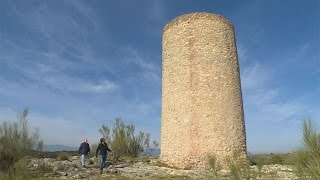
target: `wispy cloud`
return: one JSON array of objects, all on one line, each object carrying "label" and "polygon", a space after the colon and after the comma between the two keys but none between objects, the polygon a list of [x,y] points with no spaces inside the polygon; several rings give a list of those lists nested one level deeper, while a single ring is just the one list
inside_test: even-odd
[{"label": "wispy cloud", "polygon": [[[277,86],[277,82],[282,71],[278,70],[285,67],[278,66],[276,67],[270,67],[274,65],[264,63],[264,64],[257,62],[250,61],[242,64],[241,79],[243,93],[244,99],[244,103],[247,120],[252,121],[271,121],[275,122],[291,120],[294,118],[301,117],[310,107],[304,104],[304,102],[300,99],[305,95],[301,95],[300,97],[292,97],[287,95],[286,90],[281,86]],[[250,54],[245,56],[250,59]],[[246,52],[245,47],[242,51]]]},{"label": "wispy cloud", "polygon": [[155,0],[151,0],[150,3],[152,3],[148,13],[150,18],[155,21],[160,21],[160,22],[165,20],[165,14],[164,1]]},{"label": "wispy cloud", "polygon": [[[139,71],[138,77],[147,80],[158,81],[160,80],[161,70],[161,66],[160,61],[161,63],[161,58],[159,57],[157,58],[148,56],[148,54],[144,53],[142,53],[136,49],[131,47],[132,46],[125,46],[119,50],[120,58],[126,63],[130,65],[134,65],[138,67],[139,69],[138,73]],[[157,62],[153,59],[158,59],[158,64],[154,62]]]},{"label": "wispy cloud", "polygon": [[238,44],[237,47],[238,59],[241,65],[242,64],[243,64],[247,62],[248,58],[247,52],[248,53],[246,49],[240,44]]},{"label": "wispy cloud", "polygon": [[[38,129],[41,137],[44,141],[44,143],[57,144],[63,144],[73,146],[78,146],[82,139],[87,136],[92,143],[98,141],[99,135],[97,129],[86,126],[82,120],[76,123],[73,121],[65,119],[61,117],[50,117],[45,115],[39,114],[29,111],[29,116],[27,117],[28,123],[30,130],[34,130]],[[7,121],[18,121],[17,117],[21,113],[9,108],[0,108],[0,123]]]},{"label": "wispy cloud", "polygon": [[[114,117],[120,116],[127,113],[127,108],[123,106],[125,100],[121,99],[122,94],[113,95],[115,90],[122,86],[107,75],[114,73],[114,64],[106,60],[107,56],[101,56],[93,46],[100,40],[100,23],[93,10],[82,1],[72,2],[63,2],[63,6],[59,7],[47,4],[51,2],[46,1],[30,5],[21,6],[13,3],[11,7],[15,8],[16,23],[23,27],[23,32],[19,33],[19,38],[15,38],[15,34],[0,32],[1,37],[0,50],[0,66],[6,70],[1,72],[0,81],[2,85],[0,89],[0,108],[7,107],[12,107],[12,109],[1,111],[0,120],[16,120],[17,110],[24,106],[31,107],[30,123],[32,127],[40,128],[40,132],[46,143],[53,144],[77,145],[76,139],[82,140],[85,135],[91,139],[98,138],[97,129],[105,120],[112,121]],[[56,133],[57,129],[62,130],[61,133]],[[107,36],[104,30],[103,38]],[[60,8],[57,12],[55,8]]]},{"label": "wispy cloud", "polygon": [[[42,1],[40,2],[31,4],[25,3],[18,4],[14,2],[11,2],[11,7],[14,11],[16,16],[20,19],[21,22],[29,28],[29,31],[37,32],[47,38],[56,42],[63,41],[63,39],[69,40],[73,40],[77,41],[78,38],[84,39],[86,34],[84,33],[93,32],[98,32],[100,27],[99,19],[96,15],[93,9],[91,9],[90,4],[88,4],[84,1],[64,1],[58,6],[52,2],[48,1]],[[66,38],[65,34],[71,35]]]},{"label": "wispy cloud", "polygon": [[[150,132],[159,139],[160,133],[161,103],[161,36],[164,25],[173,17],[193,8],[209,12],[220,7],[228,7],[221,1],[202,8],[204,4],[187,1],[184,7],[158,0],[145,0],[142,4],[117,2],[90,2],[83,0],[67,1],[35,1],[29,2],[1,1],[0,21],[7,26],[0,27],[0,121],[14,119],[23,106],[30,106],[30,122],[32,127],[38,127],[46,143],[53,144],[78,145],[77,139],[82,140],[85,135],[91,139],[98,139],[97,129],[103,124],[111,125],[115,117],[122,117],[127,122],[137,124],[137,129]],[[275,8],[274,4],[270,5],[265,2],[257,1],[236,4],[232,7],[220,11],[234,23],[237,38],[244,106],[248,137],[249,149],[268,149],[285,143],[287,148],[294,143],[292,132],[297,132],[299,120],[309,115],[313,118],[320,118],[317,97],[320,92],[319,71],[320,66],[317,36],[317,31],[308,29],[319,25],[304,21],[303,28],[296,28],[296,22],[278,20],[290,16],[291,7],[285,11],[274,11],[268,15],[267,6]],[[56,128],[64,131],[56,135]],[[304,29],[311,33],[303,33]],[[130,12],[123,15],[122,11]],[[277,143],[272,142],[277,137]],[[283,30],[288,28],[293,31]]]},{"label": "wispy cloud", "polygon": [[[22,75],[35,82],[41,86],[50,86],[51,88],[58,89],[62,91],[89,92],[99,92],[108,91],[112,90],[118,86],[115,83],[109,80],[102,80],[99,82],[90,81],[90,79],[86,79],[72,75],[68,74],[68,70],[73,70],[72,66],[68,62],[67,60],[58,62],[54,61],[50,64],[50,56],[40,54],[40,57],[37,54],[33,57],[43,58],[47,58],[49,61],[44,62],[35,59],[32,61],[22,61],[18,59],[9,58],[6,64],[12,71]],[[23,58],[25,51],[20,51],[21,58]],[[56,55],[53,55],[54,60]]]},{"label": "wispy cloud", "polygon": [[[107,66],[107,62],[96,54],[91,45],[91,41],[87,39],[87,34],[98,33],[100,28],[98,19],[93,10],[82,1],[72,2],[64,2],[68,5],[62,7],[61,11],[56,11],[47,1],[36,4],[31,8],[24,8],[18,4],[12,3],[11,7],[22,24],[31,34],[35,34],[38,38],[35,38],[37,43],[25,36],[18,39],[4,37],[0,46],[1,48],[0,53],[2,61],[0,63],[4,65],[17,75],[24,76],[27,80],[35,82],[39,85],[46,86],[63,91],[86,92],[93,93],[110,91],[119,86],[116,83],[109,79],[101,77],[92,81],[91,76],[96,72],[111,72],[112,66]],[[78,74],[87,74],[86,78]],[[43,47],[38,46],[43,43]],[[31,6],[27,3],[26,6]]]},{"label": "wispy cloud", "polygon": [[271,69],[267,69],[269,68],[257,62],[256,63],[250,64],[246,64],[241,71],[241,80],[242,86],[244,90],[248,90],[257,88],[262,87],[265,85],[273,78],[274,74]]},{"label": "wispy cloud", "polygon": [[100,31],[101,25],[101,23],[99,23],[100,19],[100,17],[96,15],[96,14],[95,10],[89,5],[91,4],[86,1],[64,1],[68,4],[72,4],[71,5],[83,18],[84,16],[86,20],[85,21],[82,17],[81,20],[75,21],[73,21],[73,22],[77,29],[78,28],[82,28],[80,27],[84,24],[89,24],[86,26],[90,27],[89,30],[95,32]]},{"label": "wispy cloud", "polygon": [[84,88],[82,88],[86,91],[96,92],[100,92],[109,91],[114,89],[118,86],[114,83],[109,81],[102,81],[104,82],[95,85],[89,84],[84,85]]},{"label": "wispy cloud", "polygon": [[[286,91],[291,90],[284,84],[279,83],[288,77],[284,76],[281,76],[283,71],[285,71],[289,67],[291,62],[287,64],[280,65],[280,63],[275,64],[261,61],[253,61],[249,50],[243,47],[247,61],[241,62],[241,78],[245,117],[247,134],[248,146],[249,151],[254,152],[286,152],[291,149],[295,148],[299,135],[299,131],[301,120],[310,115],[315,115],[311,112],[314,108],[310,105],[308,92],[294,96]],[[277,137],[277,141],[273,140]],[[261,139],[265,140],[262,143]]]},{"label": "wispy cloud", "polygon": [[123,54],[123,58],[126,62],[135,64],[142,68],[146,70],[153,70],[155,69],[155,65],[152,62],[148,61],[139,54],[137,50],[131,47],[126,47],[122,49]]}]

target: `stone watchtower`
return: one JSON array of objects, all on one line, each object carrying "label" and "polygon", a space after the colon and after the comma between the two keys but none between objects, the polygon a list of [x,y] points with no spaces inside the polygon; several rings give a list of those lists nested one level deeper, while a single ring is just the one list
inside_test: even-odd
[{"label": "stone watchtower", "polygon": [[235,151],[242,157],[246,158],[246,138],[239,69],[234,30],[232,24],[222,16],[208,13],[191,13],[176,18],[166,25],[163,31],[162,54],[163,61],[162,66],[162,116],[161,139],[161,153],[160,158],[162,161],[174,166],[182,168],[205,168],[207,155],[215,155],[219,162],[223,164],[227,157],[231,157]]}]

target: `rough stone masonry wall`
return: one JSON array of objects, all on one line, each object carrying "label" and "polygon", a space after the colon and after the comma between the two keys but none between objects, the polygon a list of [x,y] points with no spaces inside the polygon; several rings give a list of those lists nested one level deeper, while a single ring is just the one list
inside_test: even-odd
[{"label": "rough stone masonry wall", "polygon": [[162,56],[163,60],[162,69],[162,116],[161,139],[161,160],[171,165],[183,168],[205,168],[207,155],[215,155],[220,163],[225,163],[227,157],[232,156],[234,152],[240,153],[240,156],[246,157],[246,140],[243,107],[240,81],[239,66],[237,58],[237,52],[233,25],[220,15],[205,13],[192,13],[178,17],[165,26],[163,33]]}]

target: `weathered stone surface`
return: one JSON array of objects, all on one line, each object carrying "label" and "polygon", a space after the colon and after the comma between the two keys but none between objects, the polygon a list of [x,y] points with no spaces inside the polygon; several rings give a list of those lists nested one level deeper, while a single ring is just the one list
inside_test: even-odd
[{"label": "weathered stone surface", "polygon": [[[107,169],[106,167],[103,174],[99,174],[99,169],[97,165],[90,165],[85,168],[75,166],[75,163],[79,163],[78,159],[74,161],[59,161],[52,159],[32,159],[28,165],[28,167],[34,171],[42,171],[44,167],[42,166],[48,166],[49,172],[45,173],[44,176],[49,177],[53,177],[59,179],[90,179],[92,180],[115,176],[119,176],[119,175],[128,177],[130,179],[150,179],[150,177],[171,177],[182,176],[189,177],[193,179],[211,179],[209,171],[203,170],[184,170],[165,167],[160,167],[154,164],[158,161],[144,162],[135,162],[126,163],[120,162],[114,165],[116,167],[113,171],[113,167],[111,164]],[[287,180],[298,179],[293,172],[293,168],[289,166],[281,165],[265,165],[261,170],[263,175],[257,179],[262,179],[267,180],[271,179],[280,180]],[[251,166],[252,171],[258,171],[258,168],[255,166]],[[228,175],[228,171],[221,171],[220,174],[225,174],[226,178]],[[52,169],[56,169],[55,171]]]},{"label": "weathered stone surface", "polygon": [[237,56],[237,51],[233,26],[223,17],[219,15],[206,13],[193,13],[180,16],[167,24],[163,31],[162,54],[162,116],[161,139],[161,160],[171,165],[181,168],[203,168],[206,163],[206,159],[208,155],[215,155],[222,165],[225,165],[224,161],[228,157],[232,156],[234,152],[239,153],[245,160],[246,154],[246,140],[239,67]]}]

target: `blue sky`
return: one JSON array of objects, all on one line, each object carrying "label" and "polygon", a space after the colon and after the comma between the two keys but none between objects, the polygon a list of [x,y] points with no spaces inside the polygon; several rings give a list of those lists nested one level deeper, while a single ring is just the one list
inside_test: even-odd
[{"label": "blue sky", "polygon": [[13,121],[26,105],[30,110],[29,120],[31,128],[39,128],[41,136],[46,144],[60,144],[78,147],[84,137],[88,137],[90,143],[97,142],[100,137],[97,129],[103,124],[111,125],[116,117],[122,117],[126,123],[134,123],[139,131],[151,132],[151,139],[160,140],[161,112],[161,39],[163,27],[176,16],[192,12],[209,12],[223,15],[234,24],[238,49],[246,124],[248,152],[287,152],[300,143],[300,128],[302,120],[309,117],[320,124],[320,104],[318,100],[320,89],[320,1],[316,0],[297,1],[287,0],[216,1],[166,0],[150,0],[126,1],[122,0],[106,1],[65,0],[53,1],[32,1],[0,0],[0,121]]}]

